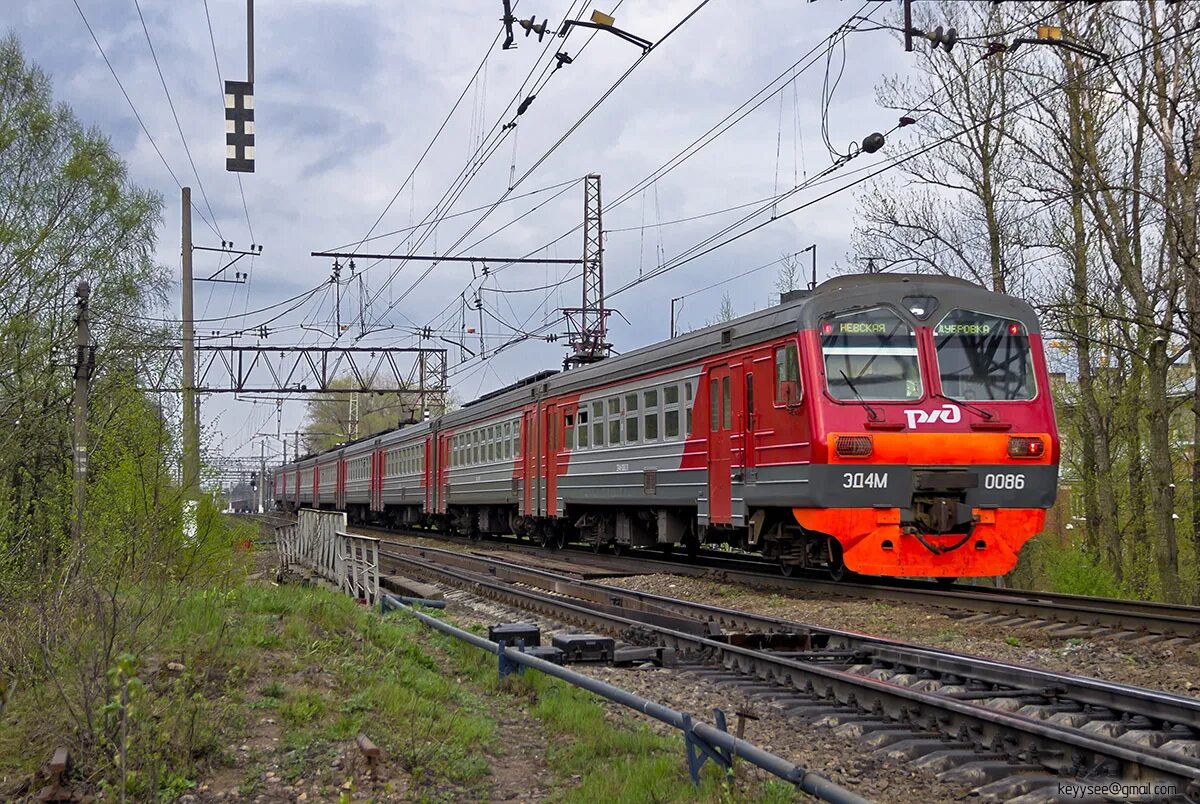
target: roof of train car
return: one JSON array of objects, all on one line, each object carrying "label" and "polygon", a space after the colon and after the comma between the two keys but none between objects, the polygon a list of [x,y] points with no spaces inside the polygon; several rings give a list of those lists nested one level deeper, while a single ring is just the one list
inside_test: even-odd
[{"label": "roof of train car", "polygon": [[[940,302],[930,315],[955,307],[986,303],[989,312],[1011,315],[1025,320],[1031,331],[1037,331],[1037,315],[1024,301],[993,292],[961,278],[934,275],[876,274],[851,274],[830,278],[813,290],[775,306],[642,347],[592,365],[545,377],[540,381],[529,382],[528,378],[440,418],[448,427],[473,419],[500,415],[537,397],[580,391],[630,376],[658,371],[704,359],[801,328],[815,328],[822,317],[835,312],[878,304],[881,291],[888,290],[898,303],[901,295],[934,295]],[[725,332],[729,331],[729,342],[723,342]]]},{"label": "roof of train car", "polygon": [[[942,311],[982,303],[993,313],[1021,319],[1033,333],[1039,331],[1036,313],[1030,305],[1014,297],[998,294],[965,279],[936,275],[876,273],[839,275],[826,280],[810,292],[804,292],[781,304],[699,329],[567,372],[543,371],[485,395],[433,421],[422,422],[424,432],[435,423],[451,427],[508,413],[536,398],[579,391],[629,376],[670,369],[803,328],[815,327],[824,315],[878,304],[881,291],[890,291],[898,302],[901,296],[934,296],[939,304],[918,324],[937,319]],[[388,444],[416,433],[412,427],[386,433]]]}]

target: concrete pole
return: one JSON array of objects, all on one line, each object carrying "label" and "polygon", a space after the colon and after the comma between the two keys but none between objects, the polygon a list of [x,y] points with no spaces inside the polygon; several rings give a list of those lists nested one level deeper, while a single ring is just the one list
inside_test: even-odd
[{"label": "concrete pole", "polygon": [[265,446],[266,442],[263,438],[260,442],[260,460],[258,490],[258,509],[260,513],[265,512],[266,504],[266,492],[265,488],[266,482],[265,457]]},{"label": "concrete pole", "polygon": [[194,387],[195,379],[192,259],[193,254],[191,224],[191,195],[189,187],[182,187],[181,192],[182,211],[181,242],[182,284],[181,288],[182,302],[183,443],[183,470],[182,485],[193,499],[199,497],[199,426]]},{"label": "concrete pole", "polygon": [[90,287],[86,281],[80,281],[76,288],[77,308],[77,348],[74,372],[73,421],[74,426],[73,463],[74,492],[73,499],[74,516],[72,522],[72,538],[78,544],[82,544],[88,456],[87,438],[88,434],[87,419],[89,384],[94,362],[94,357],[91,349],[88,310]]}]

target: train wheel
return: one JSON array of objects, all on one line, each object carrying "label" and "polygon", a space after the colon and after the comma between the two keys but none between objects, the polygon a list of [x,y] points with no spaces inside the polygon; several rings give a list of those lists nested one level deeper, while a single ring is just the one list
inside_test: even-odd
[{"label": "train wheel", "polygon": [[538,540],[540,544],[544,549],[552,550],[560,548],[558,537],[552,526],[547,525],[540,528],[538,534]]},{"label": "train wheel", "polygon": [[674,555],[675,547],[675,543],[668,543],[661,544],[661,550],[664,557],[669,558]]},{"label": "train wheel", "polygon": [[592,552],[597,554],[601,553],[604,547],[602,542],[598,540],[592,542],[591,546]]},{"label": "train wheel", "polygon": [[629,546],[618,542],[614,541],[612,546],[613,555],[620,556],[626,555],[629,551]]},{"label": "train wheel", "polygon": [[786,562],[785,560],[781,558],[779,564],[781,574],[785,577],[793,577],[798,569],[798,565]]},{"label": "train wheel", "polygon": [[957,577],[936,577],[934,580],[936,585],[943,587],[948,587],[953,585],[958,579]]}]

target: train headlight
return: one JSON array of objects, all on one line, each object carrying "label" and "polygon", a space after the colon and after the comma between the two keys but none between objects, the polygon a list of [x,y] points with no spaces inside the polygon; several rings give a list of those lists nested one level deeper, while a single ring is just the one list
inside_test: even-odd
[{"label": "train headlight", "polygon": [[1009,437],[1008,451],[1009,457],[1029,459],[1043,457],[1045,450],[1045,443],[1040,437],[1017,437]]},{"label": "train headlight", "polygon": [[872,437],[863,435],[856,435],[852,436],[836,436],[836,454],[841,457],[854,457],[858,458],[870,456],[873,450]]}]

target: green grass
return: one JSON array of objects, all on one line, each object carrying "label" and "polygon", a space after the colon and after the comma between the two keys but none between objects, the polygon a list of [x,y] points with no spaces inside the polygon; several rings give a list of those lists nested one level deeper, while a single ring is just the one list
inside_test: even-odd
[{"label": "green grass", "polygon": [[[555,799],[567,802],[624,801],[635,802],[709,801],[718,802],[781,802],[795,800],[792,788],[779,781],[760,785],[736,784],[731,789],[715,763],[705,763],[700,789],[694,788],[688,775],[682,738],[677,732],[666,735],[651,730],[649,720],[618,708],[615,719],[600,697],[533,670],[499,680],[495,657],[456,639],[429,630],[423,639],[451,660],[455,672],[493,694],[512,696],[545,727],[548,746],[546,761],[561,786]],[[404,614],[389,615],[389,621],[400,621]],[[482,634],[483,628],[470,629]]]},{"label": "green grass", "polygon": [[[597,697],[533,671],[499,682],[495,657],[433,631],[402,614],[385,618],[335,592],[306,587],[252,585],[184,595],[168,632],[137,670],[147,692],[136,713],[131,749],[141,769],[131,788],[136,798],[151,798],[154,783],[160,798],[171,800],[210,776],[212,771],[243,757],[240,792],[248,796],[265,791],[260,776],[273,763],[287,782],[304,779],[337,796],[346,776],[331,765],[358,733],[365,733],[382,748],[390,769],[404,771],[409,799],[479,800],[488,798],[492,762],[521,761],[504,755],[493,711],[523,706],[544,738],[549,778],[538,781],[561,801],[783,801],[792,797],[786,785],[728,785],[714,764],[708,763],[699,791],[689,782],[681,737],[655,732],[644,718],[609,708]],[[61,733],[63,723],[52,712],[50,690],[21,690],[6,712],[0,735],[0,780],[34,770],[46,758],[27,747]],[[269,746],[244,753],[235,749],[243,742]],[[182,663],[182,673],[162,670],[167,661]]]}]

